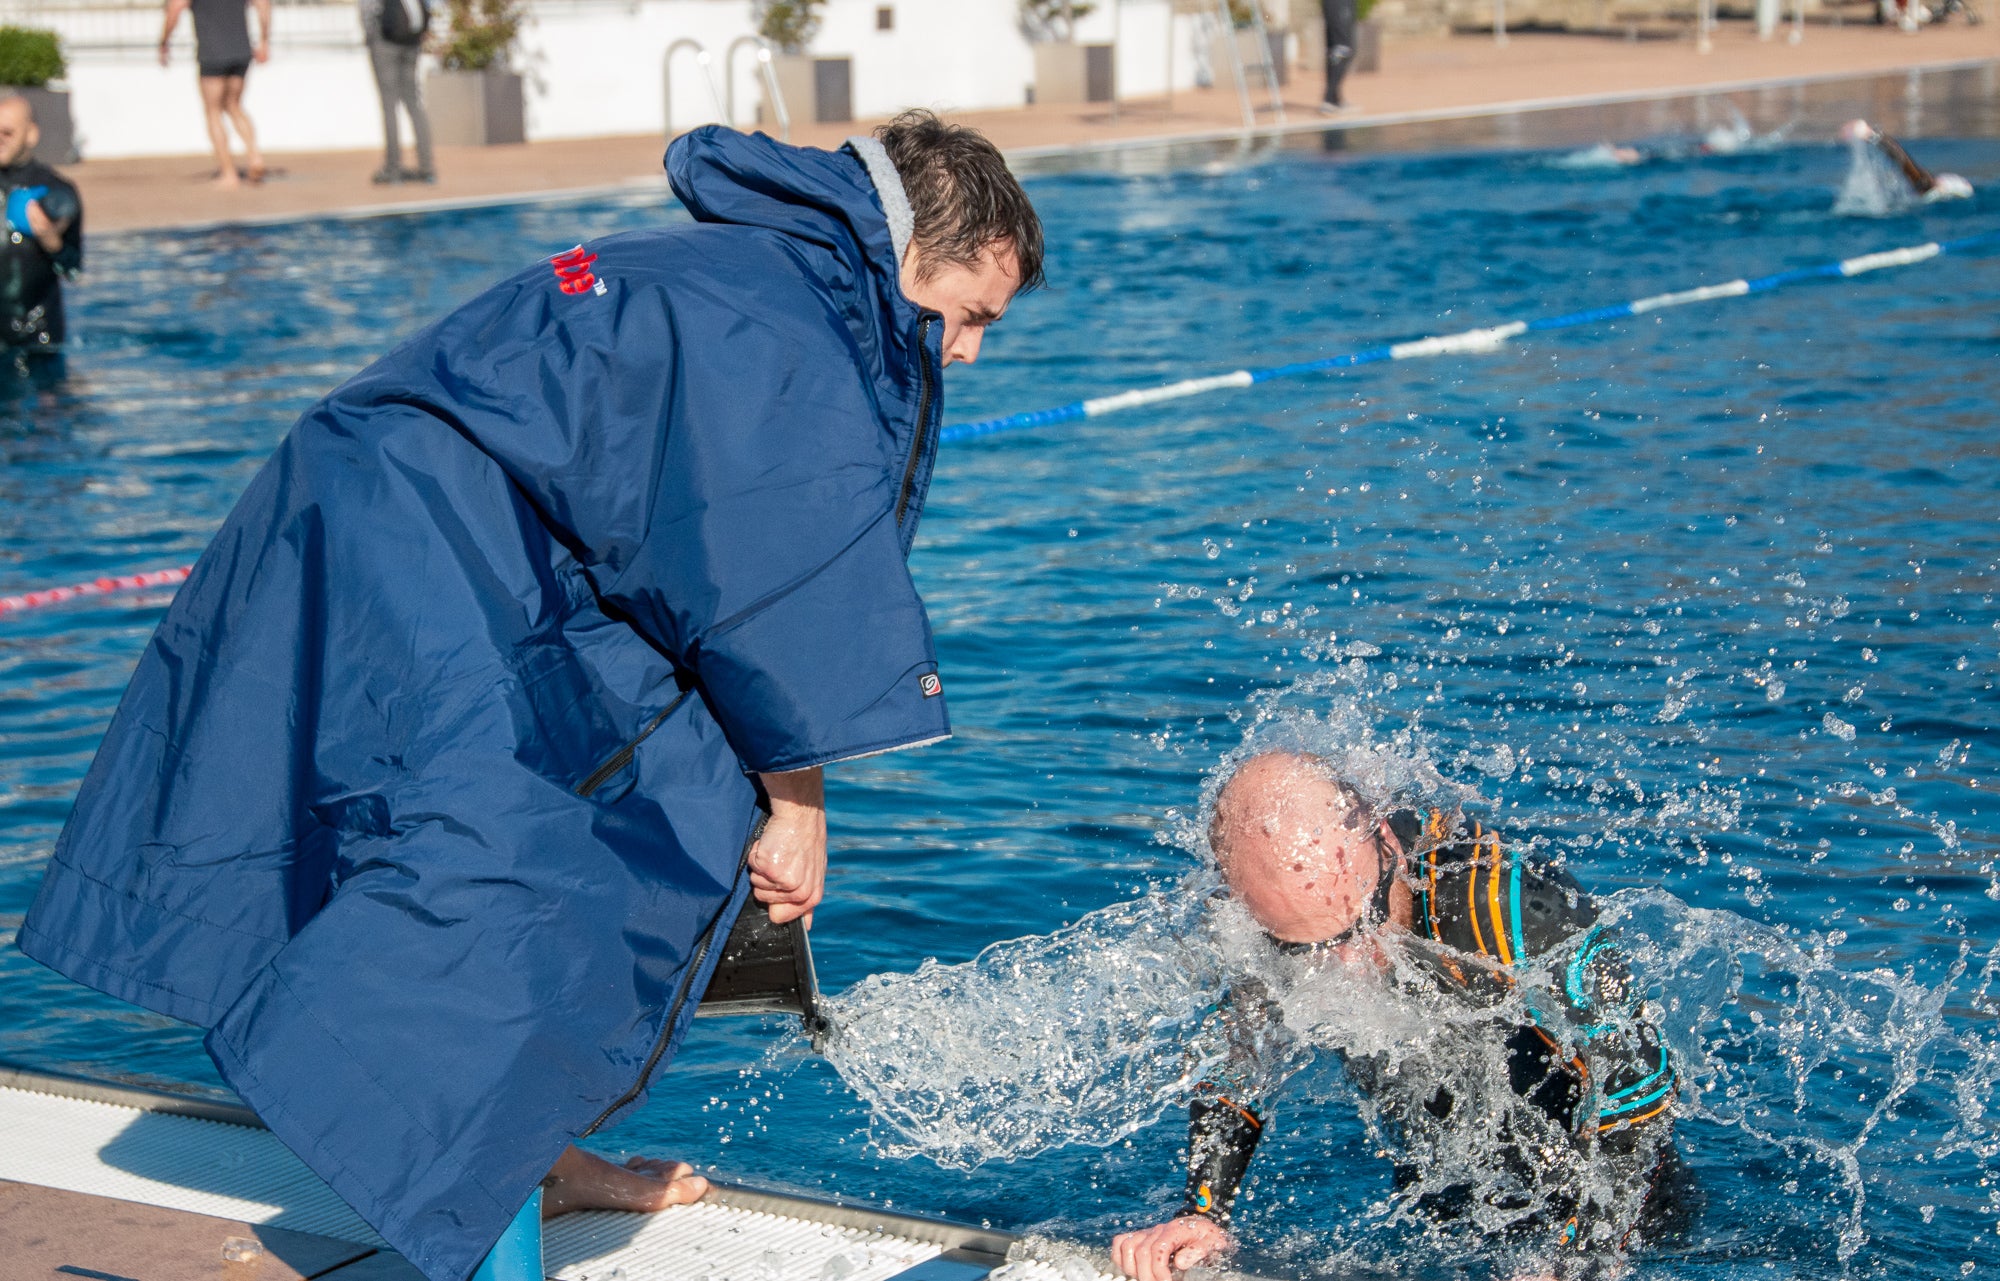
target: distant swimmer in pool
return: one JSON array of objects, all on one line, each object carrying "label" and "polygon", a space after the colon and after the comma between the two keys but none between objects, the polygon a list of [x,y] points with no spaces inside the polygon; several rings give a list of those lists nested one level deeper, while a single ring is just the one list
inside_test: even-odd
[{"label": "distant swimmer in pool", "polygon": [[1968,198],[1974,194],[1974,189],[1967,179],[1954,173],[1933,173],[1917,163],[1894,138],[1876,129],[1865,120],[1856,119],[1843,126],[1839,136],[1843,142],[1871,144],[1897,167],[1918,197],[1926,201]]},{"label": "distant swimmer in pool", "polygon": [[[1375,810],[1318,756],[1269,752],[1243,761],[1218,795],[1209,838],[1229,891],[1285,954],[1390,973],[1387,943],[1412,960],[1421,978],[1397,974],[1474,1012],[1521,992],[1530,1015],[1494,1039],[1514,1102],[1499,1111],[1458,1105],[1451,1092],[1377,1056],[1346,1055],[1345,1067],[1412,1151],[1450,1149],[1453,1127],[1498,1126],[1510,1184],[1532,1193],[1499,1193],[1428,1177],[1410,1160],[1399,1161],[1395,1179],[1423,1218],[1507,1223],[1503,1237],[1530,1261],[1521,1275],[1575,1277],[1612,1273],[1631,1238],[1659,1235],[1686,1177],[1671,1139],[1675,1069],[1591,899],[1564,871],[1530,861],[1496,833],[1443,811]],[[1115,1237],[1111,1257],[1120,1271],[1141,1281],[1163,1281],[1230,1248],[1229,1210],[1268,1120],[1269,1096],[1288,1071],[1271,1061],[1283,1016],[1262,980],[1235,980],[1212,1020],[1226,1041],[1225,1067],[1203,1082],[1191,1107],[1187,1199],[1169,1221]]]}]

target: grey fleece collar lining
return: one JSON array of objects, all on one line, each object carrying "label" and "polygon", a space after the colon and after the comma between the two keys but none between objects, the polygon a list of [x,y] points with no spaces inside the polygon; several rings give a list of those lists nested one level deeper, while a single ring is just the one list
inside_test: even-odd
[{"label": "grey fleece collar lining", "polygon": [[870,136],[857,136],[846,139],[846,144],[860,158],[876,188],[886,216],[898,268],[904,260],[914,229],[914,215],[899,174],[881,142]]}]

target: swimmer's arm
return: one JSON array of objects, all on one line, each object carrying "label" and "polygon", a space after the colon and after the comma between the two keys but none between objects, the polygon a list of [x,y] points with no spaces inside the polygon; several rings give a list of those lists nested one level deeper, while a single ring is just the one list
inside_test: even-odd
[{"label": "swimmer's arm", "polygon": [[1227,1231],[1231,1207],[1262,1133],[1264,1121],[1256,1112],[1220,1094],[1206,1091],[1190,1104],[1189,1167],[1185,1197],[1180,1215],[1205,1217]]},{"label": "swimmer's arm", "polygon": [[1585,1030],[1583,1056],[1596,1087],[1597,1112],[1578,1117],[1579,1129],[1602,1134],[1650,1123],[1668,1124],[1677,1081],[1671,1055],[1649,1016],[1629,969],[1617,949],[1614,931],[1594,926],[1565,965],[1562,975],[1565,992]]},{"label": "swimmer's arm", "polygon": [[1178,1215],[1164,1223],[1116,1236],[1112,1244],[1112,1261],[1119,1272],[1138,1281],[1169,1281],[1174,1274],[1208,1261],[1229,1248],[1229,1210],[1262,1131],[1262,1118],[1220,1095],[1205,1083],[1203,1092],[1190,1106],[1189,1165],[1186,1199]]},{"label": "swimmer's arm", "polygon": [[1927,193],[1937,184],[1934,176],[1915,161],[1895,139],[1885,134],[1877,133],[1875,143],[1898,167],[1919,196]]},{"label": "swimmer's arm", "polygon": [[257,62],[267,62],[270,54],[270,42],[272,23],[272,0],[252,0],[252,6],[258,18],[260,37],[254,56]]},{"label": "swimmer's arm", "polygon": [[167,0],[164,13],[164,23],[159,48],[159,59],[162,66],[168,65],[169,57],[169,43],[182,14],[188,10],[191,0]]}]

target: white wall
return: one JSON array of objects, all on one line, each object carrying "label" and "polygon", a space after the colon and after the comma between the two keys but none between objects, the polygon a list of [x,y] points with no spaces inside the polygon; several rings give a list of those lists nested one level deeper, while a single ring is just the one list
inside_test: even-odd
[{"label": "white wall", "polygon": [[[209,153],[192,50],[163,69],[152,54],[71,55],[68,78],[81,155],[89,158]],[[365,55],[358,46],[352,50],[316,48],[274,53],[273,62],[253,67],[246,85],[245,104],[259,130],[260,146],[273,151],[379,147],[382,138],[378,100]]]},{"label": "white wall", "polygon": [[[531,139],[665,132],[668,118],[664,53],[675,40],[690,36],[707,47],[718,90],[724,86],[723,57],[732,41],[751,32],[751,0],[532,0],[516,66],[528,76],[527,130]],[[856,114],[867,119],[912,106],[965,110],[1019,107],[1032,80],[1033,54],[1017,22],[1017,0],[829,0],[813,53],[852,58]],[[83,155],[94,158],[207,152],[188,27],[184,22],[169,69],[159,67],[151,45],[157,38],[157,10],[61,10],[40,8],[37,19],[63,32],[70,63],[69,82]],[[252,69],[246,99],[266,150],[369,149],[380,145],[379,107],[352,3],[279,7],[272,61]],[[1108,1],[1080,24],[1079,40],[1108,43],[1117,32],[1120,93],[1127,96],[1157,94],[1164,88],[1170,0],[1122,0],[1115,13]],[[683,50],[673,61],[671,118],[676,131],[719,117],[693,53]],[[754,55],[746,46],[736,61],[736,123],[751,127],[761,95],[753,77]],[[1192,23],[1185,16],[1175,21],[1175,87],[1193,83]],[[894,30],[876,31],[876,9],[883,2],[894,6]]]}]

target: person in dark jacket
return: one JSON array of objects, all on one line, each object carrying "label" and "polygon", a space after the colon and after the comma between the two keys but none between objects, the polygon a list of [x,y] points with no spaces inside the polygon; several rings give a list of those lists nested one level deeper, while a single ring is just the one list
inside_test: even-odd
[{"label": "person in dark jacket", "polygon": [[684,1199],[700,1190],[673,1167],[621,1172],[571,1145],[636,1108],[684,1035],[737,914],[751,898],[777,922],[812,917],[826,872],[821,767],[950,735],[930,628],[907,567],[939,440],[944,366],[977,358],[985,328],[1041,276],[1041,226],[998,152],[980,135],[914,112],[830,152],[706,126],[672,143],[665,167],[693,222],[582,243],[531,265],[412,337],[308,410],[247,489],[160,624],[105,735],[18,939],[26,954],[102,991],[209,1029],[206,1045],[224,1077],[279,1136],[431,1281],[463,1281],[549,1178],[550,1209]]},{"label": "person in dark jacket", "polygon": [[18,359],[60,359],[57,350],[67,336],[61,284],[82,269],[82,205],[75,187],[53,169],[33,156],[40,137],[28,100],[16,94],[0,98],[0,184],[5,190],[7,228],[4,242],[0,242],[0,313],[5,319],[4,341]]},{"label": "person in dark jacket", "polygon": [[[1582,889],[1562,870],[1537,864],[1479,823],[1435,810],[1375,809],[1316,756],[1268,752],[1243,761],[1218,794],[1209,841],[1229,890],[1282,951],[1312,962],[1387,965],[1375,937],[1392,932],[1409,941],[1425,987],[1474,1008],[1496,1004],[1535,978],[1535,988],[1561,994],[1561,1008],[1538,1009],[1494,1044],[1510,1092],[1542,1119],[1499,1121],[1514,1183],[1542,1191],[1542,1202],[1498,1205],[1516,1216],[1513,1233],[1541,1275],[1596,1275],[1632,1236],[1666,1224],[1684,1175],[1670,1132],[1676,1077],[1670,1056],[1633,993],[1612,932]],[[1111,1257],[1119,1270],[1142,1281],[1163,1281],[1228,1249],[1231,1205],[1268,1120],[1269,1098],[1295,1063],[1280,1049],[1282,1013],[1261,980],[1236,981],[1212,1019],[1222,1038],[1221,1069],[1203,1082],[1191,1106],[1187,1191],[1181,1212],[1165,1223],[1117,1236]],[[1347,1070],[1410,1140],[1443,1134],[1455,1125],[1494,1125],[1492,1115],[1473,1116],[1445,1086],[1400,1080],[1408,1072],[1371,1059],[1348,1057]],[[1468,1184],[1422,1193],[1413,1209],[1436,1220],[1462,1218],[1474,1193]],[[1594,1158],[1613,1173],[1616,1193],[1606,1198],[1584,1190],[1579,1175]],[[1396,1169],[1398,1187],[1415,1186],[1421,1171],[1407,1162]],[[1559,1152],[1542,1130],[1567,1135]]]},{"label": "person in dark jacket", "polygon": [[1325,74],[1322,100],[1319,109],[1323,114],[1331,114],[1346,110],[1348,106],[1343,95],[1344,80],[1356,56],[1358,35],[1356,0],[1321,0],[1325,39]]}]

